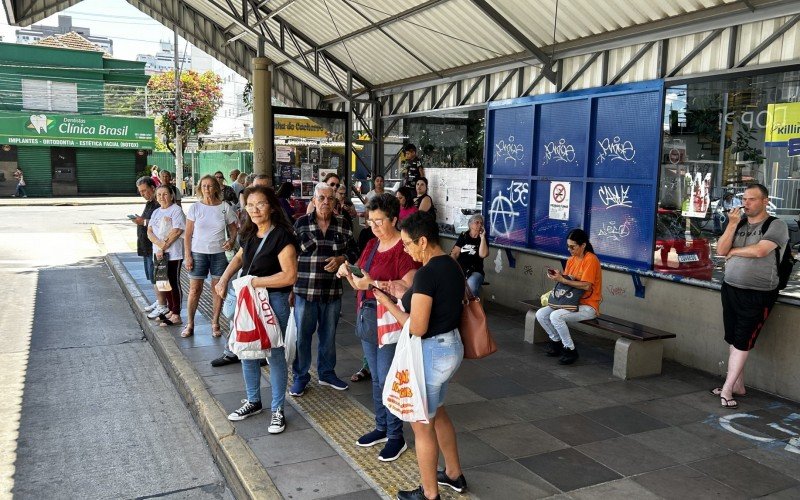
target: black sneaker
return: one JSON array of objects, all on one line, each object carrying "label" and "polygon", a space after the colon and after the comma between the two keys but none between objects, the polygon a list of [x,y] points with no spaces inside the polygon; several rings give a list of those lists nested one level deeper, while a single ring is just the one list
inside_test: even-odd
[{"label": "black sneaker", "polygon": [[285,430],[285,420],[282,409],[278,409],[272,413],[272,416],[270,424],[267,431],[271,434],[279,434]]},{"label": "black sneaker", "polygon": [[565,348],[563,349],[563,353],[558,362],[563,365],[568,365],[573,363],[577,360],[579,356],[576,348],[574,346],[573,349],[569,349]]},{"label": "black sneaker", "polygon": [[407,445],[403,437],[395,439],[389,439],[384,447],[379,454],[378,460],[384,462],[390,462],[396,460],[403,452],[407,450]]},{"label": "black sneaker", "polygon": [[[423,487],[419,486],[417,489],[413,490],[399,491],[397,495],[397,500],[428,500],[424,493]],[[439,500],[441,496],[437,495],[434,500]]]},{"label": "black sneaker", "polygon": [[240,362],[240,359],[236,356],[232,356],[224,355],[211,361],[211,367],[219,367]]},{"label": "black sneaker", "polygon": [[256,402],[250,402],[247,400],[242,400],[243,406],[238,409],[232,413],[228,415],[228,419],[232,421],[240,421],[257,414],[262,412],[262,405],[260,401]]},{"label": "black sneaker", "polygon": [[363,447],[370,447],[375,445],[381,443],[388,441],[386,431],[381,431],[376,429],[362,436],[357,440],[356,445]]},{"label": "black sneaker", "polygon": [[545,348],[546,356],[551,357],[556,357],[561,355],[563,350],[564,350],[563,345],[560,341],[554,341],[550,340]]},{"label": "black sneaker", "polygon": [[445,471],[439,470],[437,473],[437,481],[439,485],[447,486],[459,493],[461,493],[466,489],[467,485],[464,475],[460,475],[457,479],[453,480],[448,477]]}]

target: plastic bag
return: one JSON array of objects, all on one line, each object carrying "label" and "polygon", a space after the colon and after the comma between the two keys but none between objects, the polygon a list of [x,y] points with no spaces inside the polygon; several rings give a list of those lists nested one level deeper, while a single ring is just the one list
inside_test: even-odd
[{"label": "plastic bag", "polygon": [[402,331],[403,326],[388,310],[383,304],[379,303],[377,305],[377,330],[378,344],[379,348],[384,346],[384,345],[397,343]]},{"label": "plastic bag", "polygon": [[234,280],[233,284],[237,299],[231,334],[228,343],[229,349],[241,359],[260,359],[264,357],[264,351],[275,348],[284,346],[282,333],[275,314],[269,302],[268,291],[264,288],[255,288],[251,286],[251,282],[254,277],[249,275]]},{"label": "plastic bag", "polygon": [[383,403],[389,411],[403,421],[428,423],[427,397],[422,356],[422,338],[409,334],[410,319],[404,325],[398,341],[393,361],[387,375],[382,396]]},{"label": "plastic bag", "polygon": [[294,312],[294,307],[290,308],[290,312],[285,335],[284,339],[285,349],[285,354],[287,366],[290,366],[294,361],[296,354],[297,328]]}]

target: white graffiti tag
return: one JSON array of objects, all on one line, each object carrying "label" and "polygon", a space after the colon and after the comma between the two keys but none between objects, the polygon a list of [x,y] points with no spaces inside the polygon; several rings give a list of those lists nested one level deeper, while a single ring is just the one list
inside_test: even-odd
[{"label": "white graffiti tag", "polygon": [[493,235],[508,237],[514,226],[516,217],[520,215],[520,212],[514,210],[514,205],[511,200],[502,194],[502,192],[498,192],[496,196],[492,201],[489,211],[491,231]]},{"label": "white graffiti tag", "polygon": [[628,198],[628,193],[631,186],[609,186],[603,185],[598,190],[598,194],[601,202],[605,205],[607,209],[618,206],[629,208],[632,207],[632,203]]},{"label": "white graffiti tag", "polygon": [[630,235],[631,224],[631,220],[626,220],[623,224],[617,225],[615,221],[610,221],[603,224],[602,228],[598,231],[598,236],[602,236],[611,241],[618,241]]},{"label": "white graffiti tag", "polygon": [[546,165],[551,161],[572,163],[575,159],[575,151],[573,146],[567,143],[565,139],[562,138],[556,143],[552,141],[544,145],[544,160],[542,166]]},{"label": "white graffiti tag", "polygon": [[612,139],[606,138],[597,141],[600,149],[596,162],[598,164],[604,161],[608,158],[612,161],[617,161],[632,162],[636,153],[634,146],[630,141],[621,141],[620,136],[616,136]]},{"label": "white graffiti tag", "polygon": [[509,187],[507,188],[509,192],[509,196],[512,204],[520,204],[527,208],[528,202],[527,198],[529,191],[529,184],[525,182],[512,181]]},{"label": "white graffiti tag", "polygon": [[518,162],[522,161],[524,157],[524,146],[521,144],[514,143],[515,140],[514,136],[509,136],[507,141],[500,139],[495,145],[493,164],[496,164],[500,159],[504,163],[511,161],[516,166]]},{"label": "white graffiti tag", "polygon": [[[775,430],[785,433],[788,437],[783,440],[771,437],[764,432],[753,429],[753,424],[746,426],[737,426],[736,420],[741,419],[751,419],[758,420],[762,417],[745,413],[739,413],[718,418],[719,425],[724,429],[745,438],[770,445],[780,445],[787,443],[783,450],[800,455],[800,441],[799,434],[795,431],[800,431],[796,426],[795,422],[800,419],[800,415],[793,413],[783,418],[780,424],[776,422],[767,423],[762,421],[760,423]],[[758,435],[750,434],[757,431]]]}]

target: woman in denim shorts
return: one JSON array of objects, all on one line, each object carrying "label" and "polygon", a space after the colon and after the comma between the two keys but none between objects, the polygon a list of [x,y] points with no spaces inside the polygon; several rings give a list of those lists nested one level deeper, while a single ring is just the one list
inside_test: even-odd
[{"label": "woman in denim shorts", "polygon": [[[213,301],[212,328],[212,337],[219,337],[221,333],[219,322],[222,300],[218,294],[214,292],[214,288],[228,265],[225,251],[232,249],[236,240],[237,228],[237,215],[230,205],[221,200],[221,186],[211,174],[201,178],[198,186],[199,200],[188,209],[186,225],[184,251],[184,265],[189,272],[190,282],[188,301],[188,321],[181,335],[183,338],[193,336],[195,315],[203,288],[203,283],[210,273]],[[229,232],[226,236],[226,226]]]},{"label": "woman in denim shorts", "polygon": [[[458,328],[462,314],[465,289],[465,279],[458,263],[440,247],[437,222],[429,212],[418,212],[410,216],[400,224],[402,242],[406,251],[414,261],[422,263],[422,267],[415,274],[411,288],[404,291],[401,299],[405,313],[397,306],[392,296],[399,295],[398,285],[386,288],[384,293],[375,293],[376,297],[401,323],[410,320],[409,332],[422,338],[422,351],[429,423],[411,422],[415,436],[416,450],[422,485],[418,489],[399,492],[397,498],[421,500],[438,498],[438,485],[445,485],[461,493],[467,487],[458,455],[455,429],[443,405],[448,382],[460,365],[463,358],[463,346]],[[445,470],[436,470],[440,449],[445,459]]]}]

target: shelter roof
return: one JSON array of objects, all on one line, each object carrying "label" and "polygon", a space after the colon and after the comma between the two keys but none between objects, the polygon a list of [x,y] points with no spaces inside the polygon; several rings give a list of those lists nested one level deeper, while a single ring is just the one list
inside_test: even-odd
[{"label": "shelter roof", "polygon": [[[572,55],[743,23],[800,13],[798,0],[357,0],[246,0],[239,2],[224,0],[127,0],[130,4],[169,27],[177,25],[180,35],[244,76],[250,77],[251,61],[262,42],[263,52],[277,67],[324,95],[355,96],[367,91],[387,93],[402,87],[527,65],[538,66],[547,78],[553,78],[553,60]],[[29,24],[74,4],[79,0],[3,0],[10,24]]]}]

